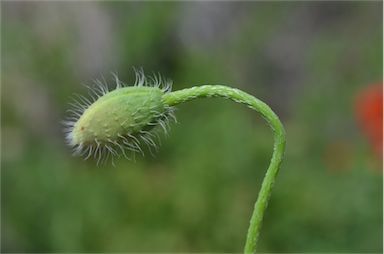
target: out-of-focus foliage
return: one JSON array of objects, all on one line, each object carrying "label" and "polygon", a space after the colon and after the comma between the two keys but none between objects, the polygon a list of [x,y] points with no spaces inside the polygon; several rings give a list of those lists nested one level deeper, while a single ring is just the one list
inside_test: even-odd
[{"label": "out-of-focus foliage", "polygon": [[86,161],[72,156],[65,144],[60,122],[65,116],[70,96],[74,93],[87,94],[83,84],[105,76],[109,81],[111,72],[117,72],[121,79],[129,83],[133,82],[132,65],[150,71],[158,71],[173,79],[175,90],[206,83],[225,84],[242,89],[267,102],[281,117],[287,132],[287,152],[265,219],[260,240],[260,252],[382,252],[382,186],[381,159],[376,156],[355,121],[355,98],[359,92],[371,83],[380,82],[382,75],[382,2],[374,2],[137,2],[2,2],[1,81],[2,85],[1,112],[2,155],[1,164],[1,250],[7,252],[125,252],[129,251],[164,252],[238,252],[242,250],[252,208],[271,155],[272,133],[258,115],[242,106],[221,99],[201,100],[182,105],[177,110],[178,124],[172,124],[171,135],[162,137],[162,145],[156,156],[137,157],[136,162],[117,160],[115,168],[110,165],[96,166],[94,161]]}]

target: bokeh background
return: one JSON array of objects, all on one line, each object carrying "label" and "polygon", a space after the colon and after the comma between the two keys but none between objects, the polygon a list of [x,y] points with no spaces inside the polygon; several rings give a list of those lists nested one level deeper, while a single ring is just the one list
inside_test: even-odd
[{"label": "bokeh background", "polygon": [[243,106],[220,99],[200,100],[179,106],[177,112],[178,124],[173,123],[169,137],[162,135],[162,144],[157,155],[137,156],[135,163],[122,159],[116,161],[116,168],[108,164],[97,167],[95,161],[84,161],[71,155],[70,148],[65,145],[61,122],[65,118],[71,96],[75,93],[87,95],[85,85],[103,77],[110,82],[112,72],[117,72],[121,80],[131,84],[134,80],[133,66],[142,67],[149,73],[158,72],[174,80],[174,90],[201,84],[226,84],[246,91],[270,104],[285,124],[287,133],[287,148],[285,160],[276,183],[261,233],[259,251],[266,252],[382,252],[382,214],[383,210],[381,137],[372,135],[371,120],[381,124],[382,118],[371,119],[370,110],[373,83],[382,92],[382,2],[129,2],[1,2],[1,8],[1,121],[1,252],[241,252],[254,202],[271,156],[273,140],[271,131],[259,115]]}]

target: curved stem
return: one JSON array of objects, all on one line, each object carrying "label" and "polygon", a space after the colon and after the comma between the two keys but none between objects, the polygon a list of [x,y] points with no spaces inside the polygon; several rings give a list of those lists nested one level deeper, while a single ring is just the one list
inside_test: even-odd
[{"label": "curved stem", "polygon": [[276,114],[272,111],[268,105],[254,97],[240,90],[220,85],[206,85],[180,90],[163,95],[163,102],[169,106],[173,106],[196,98],[215,97],[223,97],[245,105],[254,110],[262,114],[263,118],[268,122],[274,133],[274,148],[272,158],[263,181],[251,218],[244,249],[244,253],[253,253],[256,251],[257,241],[263,218],[275,179],[280,167],[285,148],[285,131],[283,126]]}]

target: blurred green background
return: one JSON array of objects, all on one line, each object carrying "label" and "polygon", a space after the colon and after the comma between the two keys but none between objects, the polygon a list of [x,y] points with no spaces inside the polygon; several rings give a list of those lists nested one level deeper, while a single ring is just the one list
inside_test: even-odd
[{"label": "blurred green background", "polygon": [[261,233],[259,251],[266,252],[382,252],[383,222],[382,161],[373,152],[370,144],[358,126],[355,115],[355,98],[362,89],[382,80],[382,2],[95,2],[42,2],[2,2],[1,81],[1,149],[1,251],[9,252],[241,252],[254,202],[271,156],[273,139],[271,131],[259,115],[243,106],[221,99],[199,100],[179,106],[177,112],[178,124],[173,124],[169,136],[162,135],[162,144],[157,155],[138,156],[135,163],[123,159],[116,161],[116,168],[108,164],[97,167],[96,163],[72,156],[70,148],[66,146],[60,121],[64,119],[72,93],[87,94],[85,86],[102,77],[111,80],[111,72],[117,72],[121,80],[131,84],[135,79],[131,66],[142,67],[149,73],[158,71],[174,80],[174,90],[201,84],[225,84],[244,90],[267,102],[282,119],[287,131],[287,147],[286,156],[276,183]]}]

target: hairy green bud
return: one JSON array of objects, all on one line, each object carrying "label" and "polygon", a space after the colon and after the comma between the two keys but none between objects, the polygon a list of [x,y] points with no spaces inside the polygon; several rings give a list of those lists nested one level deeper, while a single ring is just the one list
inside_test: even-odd
[{"label": "hairy green bud", "polygon": [[165,108],[161,100],[163,93],[159,88],[151,87],[126,87],[114,91],[102,97],[90,106],[83,114],[76,123],[72,132],[72,141],[75,144],[92,144],[97,140],[103,143],[108,143],[110,139],[116,139],[121,135],[127,135],[139,133],[142,130],[151,128],[165,112]]},{"label": "hairy green bud", "polygon": [[164,83],[163,78],[156,76],[146,78],[143,72],[139,70],[136,74],[137,79],[134,86],[127,87],[116,78],[116,89],[112,91],[108,91],[107,86],[98,81],[98,92],[93,93],[97,95],[92,102],[84,97],[78,96],[77,104],[72,104],[75,109],[69,111],[74,114],[71,120],[66,122],[68,126],[67,133],[67,140],[69,144],[75,148],[75,154],[85,155],[87,160],[92,154],[99,157],[99,161],[103,159],[106,151],[106,158],[111,154],[119,156],[121,154],[127,157],[125,152],[127,149],[134,152],[141,152],[140,143],[144,143],[152,147],[156,147],[156,143],[153,141],[154,133],[150,132],[155,126],[161,126],[166,131],[168,117],[172,116],[172,107],[165,105],[162,98],[164,94],[170,91],[170,81]]}]

